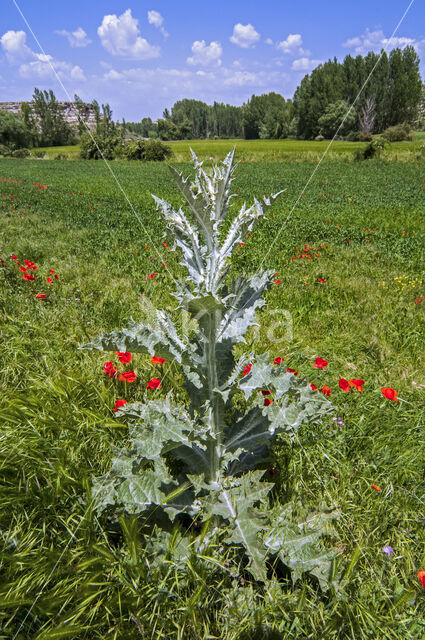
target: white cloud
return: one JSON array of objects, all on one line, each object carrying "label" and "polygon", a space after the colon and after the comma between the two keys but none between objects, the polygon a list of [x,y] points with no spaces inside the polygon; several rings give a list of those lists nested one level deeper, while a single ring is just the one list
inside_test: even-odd
[{"label": "white cloud", "polygon": [[311,70],[323,62],[321,60],[311,59],[307,57],[302,57],[302,58],[294,60],[291,66],[291,70],[296,71],[307,71]]},{"label": "white cloud", "polygon": [[17,64],[20,62],[33,56],[31,49],[26,44],[26,33],[23,31],[17,31],[9,30],[2,36],[0,40],[2,48],[6,55],[7,60],[11,64]]},{"label": "white cloud", "polygon": [[204,39],[201,41],[195,41],[192,45],[191,51],[192,49],[193,56],[187,58],[187,62],[192,65],[208,66],[209,64],[221,65],[222,46],[218,41],[214,41],[207,45]]},{"label": "white cloud", "polygon": [[230,41],[234,44],[243,48],[248,48],[252,46],[259,40],[260,36],[259,34],[251,24],[243,25],[241,23],[237,23],[234,27],[232,36],[230,37]]},{"label": "white cloud", "polygon": [[163,25],[163,18],[160,13],[154,10],[150,10],[149,12],[148,10],[148,22],[153,25],[157,28],[159,28],[161,32],[164,37],[168,37],[168,33],[167,32],[162,25]]},{"label": "white cloud", "polygon": [[59,77],[64,80],[69,80],[82,81],[86,80],[83,70],[78,65],[74,65],[63,61],[54,60],[52,56],[45,54],[34,54],[36,59],[27,63],[21,64],[19,68],[19,75],[24,78],[31,79],[36,77],[42,79],[50,77],[54,77],[56,72]]},{"label": "white cloud", "polygon": [[64,30],[58,30],[53,33],[55,33],[66,37],[71,47],[84,47],[88,45],[92,42],[88,37],[86,32],[79,26],[75,31],[71,32]]},{"label": "white cloud", "polygon": [[265,43],[269,45],[273,45],[273,40],[271,38],[267,38],[265,41]]},{"label": "white cloud", "polygon": [[67,62],[54,59],[51,55],[33,52],[26,44],[26,33],[23,31],[8,31],[2,37],[0,41],[9,63],[13,65],[19,65],[18,72],[21,77],[28,79],[54,77],[55,71],[61,79],[66,80],[82,81],[86,79],[83,70],[78,66]]},{"label": "white cloud", "polygon": [[224,81],[224,85],[229,86],[236,86],[253,85],[257,82],[257,77],[255,73],[250,72],[246,71],[236,71],[227,77]]},{"label": "white cloud", "polygon": [[310,52],[302,48],[302,38],[301,34],[289,34],[287,38],[277,44],[277,49],[282,51],[286,54],[298,55],[303,56],[309,56]]},{"label": "white cloud", "polygon": [[409,45],[418,50],[425,46],[425,40],[421,40],[421,41],[406,37],[398,37],[386,38],[382,30],[371,31],[367,28],[364,33],[359,36],[347,39],[341,46],[351,49],[353,49],[356,54],[365,55],[370,51],[380,52],[383,49],[389,50],[397,47],[402,48]]},{"label": "white cloud", "polygon": [[118,56],[124,56],[129,58],[142,59],[148,59],[160,56],[160,48],[156,46],[150,45],[146,39],[141,37],[137,19],[132,17],[131,9],[127,9],[122,15],[118,17],[114,14],[104,16],[102,22],[97,31],[103,46],[110,54]]}]

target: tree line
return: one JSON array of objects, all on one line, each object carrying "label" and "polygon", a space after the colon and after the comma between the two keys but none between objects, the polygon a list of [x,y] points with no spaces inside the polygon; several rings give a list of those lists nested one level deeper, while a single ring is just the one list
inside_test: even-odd
[{"label": "tree line", "polygon": [[419,57],[412,46],[392,50],[388,56],[385,51],[380,54],[370,52],[365,56],[346,56],[341,63],[336,58],[318,66],[303,78],[291,101],[274,92],[252,97],[240,107],[216,102],[212,105],[193,99],[179,100],[156,121],[146,116],[138,122],[115,123],[112,119],[112,112],[108,104],[100,106],[95,99],[88,105],[75,95],[74,104],[78,117],[76,126],[72,126],[65,117],[63,105],[57,101],[53,91],[35,89],[31,102],[23,102],[20,116],[0,109],[0,144],[7,148],[68,145],[75,143],[85,133],[88,120],[94,116],[96,133],[102,138],[131,137],[158,138],[162,140],[209,138],[284,138],[291,137],[303,139],[330,138],[336,135],[354,138],[359,133],[370,136],[400,124],[423,124],[424,105],[420,106],[425,99],[419,68]]}]

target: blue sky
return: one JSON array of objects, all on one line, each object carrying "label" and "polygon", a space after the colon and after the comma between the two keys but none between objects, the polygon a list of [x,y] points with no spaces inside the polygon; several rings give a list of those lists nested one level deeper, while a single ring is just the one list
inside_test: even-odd
[{"label": "blue sky", "polygon": [[415,0],[393,39],[391,35],[409,5],[409,0],[358,0],[354,2],[287,0],[216,0],[210,3],[197,0],[151,0],[101,1],[15,0],[31,28],[26,25],[13,0],[3,0],[0,22],[0,101],[31,99],[34,88],[51,88],[61,101],[77,93],[86,101],[109,102],[115,119],[138,120],[145,116],[161,117],[164,108],[185,97],[199,99],[211,104],[214,100],[239,105],[248,100],[251,95],[274,91],[290,97],[305,74],[319,64],[335,56],[341,60],[348,54],[355,55],[408,44],[415,46],[421,59],[421,74],[425,78],[425,2]]}]

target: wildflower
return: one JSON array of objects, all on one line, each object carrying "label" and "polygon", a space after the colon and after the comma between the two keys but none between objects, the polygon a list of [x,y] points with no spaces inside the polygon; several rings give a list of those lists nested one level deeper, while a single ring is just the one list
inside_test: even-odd
[{"label": "wildflower", "polygon": [[318,388],[314,383],[310,383],[311,388],[313,391],[318,390]]},{"label": "wildflower", "polygon": [[288,367],[286,371],[290,373],[293,373],[296,377],[298,374],[298,372],[296,370],[289,368]]},{"label": "wildflower", "polygon": [[383,491],[382,490],[378,485],[374,484],[372,484],[372,488],[379,492]]},{"label": "wildflower", "polygon": [[125,364],[130,362],[132,357],[131,353],[127,352],[121,352],[117,351],[115,352],[118,357],[118,359],[120,362]]},{"label": "wildflower", "polygon": [[117,377],[118,373],[118,370],[111,360],[109,361],[104,364],[103,368],[104,372],[109,378],[116,377]]},{"label": "wildflower", "polygon": [[347,392],[350,390],[351,386],[347,380],[343,378],[341,379],[340,379],[338,383],[340,388],[343,390],[341,391]]},{"label": "wildflower", "polygon": [[423,587],[425,588],[425,571],[423,570],[422,570],[418,572],[417,575]]},{"label": "wildflower", "polygon": [[51,284],[53,281],[50,277],[47,277],[46,279],[47,283]]},{"label": "wildflower", "polygon": [[12,259],[16,260],[18,257],[17,255],[13,254],[11,256]]},{"label": "wildflower", "polygon": [[315,368],[319,368],[323,370],[324,370],[327,365],[328,365],[328,361],[325,360],[319,357],[318,356],[315,360],[315,364],[313,364],[314,369]]},{"label": "wildflower", "polygon": [[119,378],[120,381],[124,381],[128,383],[131,383],[135,381],[137,377],[137,375],[132,371],[128,371],[123,373],[122,373]]},{"label": "wildflower", "polygon": [[423,296],[419,297],[421,298],[415,299],[415,303],[418,304],[422,302],[423,298]]},{"label": "wildflower", "polygon": [[46,294],[40,292],[36,295],[36,299],[45,299],[47,297]]},{"label": "wildflower", "polygon": [[271,394],[271,391],[269,390],[262,390],[261,392],[263,396],[267,396]]},{"label": "wildflower", "polygon": [[389,555],[387,556],[392,556],[394,555],[392,547],[388,545],[382,547],[382,551],[383,553]]},{"label": "wildflower", "polygon": [[276,365],[280,365],[283,361],[284,363],[284,358],[280,357],[276,357],[278,358],[275,358],[274,363]]},{"label": "wildflower", "polygon": [[268,406],[273,403],[273,400],[272,400],[268,398],[267,397],[264,401],[264,406]]},{"label": "wildflower", "polygon": [[161,387],[161,381],[157,378],[153,378],[147,383],[147,387],[146,388],[152,389],[154,390]]},{"label": "wildflower", "polygon": [[153,364],[157,364],[162,365],[166,360],[166,359],[159,357],[155,356],[151,359],[151,363]]},{"label": "wildflower", "polygon": [[55,270],[51,269],[50,270],[49,272],[51,275],[55,273]]},{"label": "wildflower", "polygon": [[60,277],[56,274],[55,273],[54,277],[57,281],[59,278]]},{"label": "wildflower", "polygon": [[385,398],[393,400],[398,403],[398,392],[396,391],[392,388],[382,388],[381,391]]},{"label": "wildflower", "polygon": [[358,379],[350,379],[352,380],[348,381],[349,385],[355,387],[358,392],[363,392],[363,386],[365,382],[364,380]]},{"label": "wildflower", "polygon": [[31,274],[25,273],[23,275],[23,279],[28,281],[31,280],[35,280],[35,276]]},{"label": "wildflower", "polygon": [[324,385],[321,390],[320,388],[319,390],[320,392],[328,397],[332,396],[331,395],[331,390],[329,386],[328,385]]},{"label": "wildflower", "polygon": [[116,411],[127,403],[127,400],[123,399],[116,400],[114,408],[113,407],[112,411]]},{"label": "wildflower", "polygon": [[252,366],[252,365],[250,362],[248,365],[244,367],[242,375],[244,376],[250,373]]}]

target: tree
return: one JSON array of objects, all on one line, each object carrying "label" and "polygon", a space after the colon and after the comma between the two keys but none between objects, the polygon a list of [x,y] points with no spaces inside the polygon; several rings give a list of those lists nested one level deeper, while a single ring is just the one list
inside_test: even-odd
[{"label": "tree", "polygon": [[341,100],[328,106],[324,114],[319,118],[318,122],[320,129],[321,135],[328,139],[332,138],[337,134],[343,136],[348,134],[354,128],[356,121],[356,113],[345,101]]},{"label": "tree", "polygon": [[39,146],[55,146],[68,144],[73,141],[74,135],[71,127],[64,118],[62,105],[56,99],[52,90],[48,90],[41,91],[35,87],[32,102],[32,108],[37,120],[37,125],[39,132]]},{"label": "tree", "polygon": [[359,116],[359,129],[363,132],[372,133],[373,131],[375,120],[375,111],[376,101],[374,96],[369,96],[366,100],[364,106],[363,106]]},{"label": "tree", "polygon": [[22,119],[18,116],[5,110],[0,110],[0,144],[10,148],[11,149],[27,147],[31,141],[31,135]]}]

